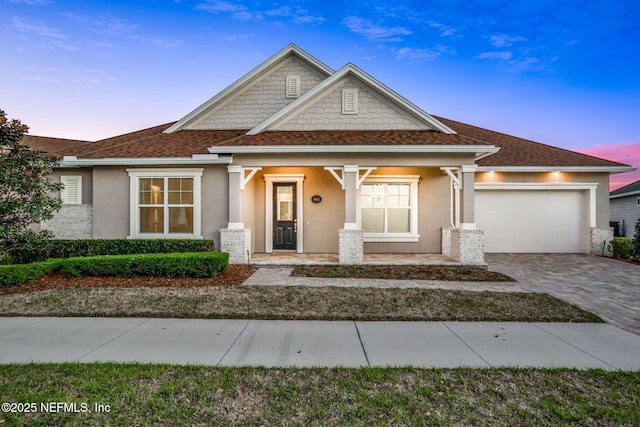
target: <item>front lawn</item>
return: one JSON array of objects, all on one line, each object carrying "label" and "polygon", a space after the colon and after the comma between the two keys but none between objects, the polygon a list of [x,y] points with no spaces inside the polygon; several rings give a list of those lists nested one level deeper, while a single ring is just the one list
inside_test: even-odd
[{"label": "front lawn", "polygon": [[514,279],[501,273],[474,267],[445,266],[405,265],[401,266],[387,265],[340,265],[336,266],[326,265],[304,265],[295,267],[290,275],[301,277],[344,278],[407,280],[461,281],[484,282],[514,282]]},{"label": "front lawn", "polygon": [[[58,288],[39,291],[15,293],[0,296],[0,316],[80,316],[125,317],[212,318],[330,320],[463,321],[586,322],[602,322],[597,316],[546,294],[515,292],[466,291],[435,289],[421,289],[282,286],[221,286],[201,285],[189,286],[188,282],[178,282],[181,286],[161,286],[167,282],[175,284],[177,279],[149,278],[149,286],[139,281],[137,286],[123,288],[114,286],[114,280],[106,280],[105,285],[100,285],[102,278],[65,278],[65,284]],[[131,284],[127,278],[124,285]],[[93,285],[87,287],[87,280]]]},{"label": "front lawn", "polygon": [[[640,372],[607,372],[598,370],[532,369],[416,369],[412,368],[310,369],[220,368],[211,367],[131,364],[64,364],[0,365],[0,401],[10,403],[35,403],[37,410],[31,413],[0,412],[0,425],[15,426],[109,425],[116,426],[209,426],[265,425],[292,426],[484,425],[535,426],[541,425],[612,426],[637,426],[640,422]],[[51,403],[66,403],[67,407],[53,405],[59,412],[47,412],[40,409],[43,402],[48,409]],[[83,403],[90,412],[82,412]]]}]

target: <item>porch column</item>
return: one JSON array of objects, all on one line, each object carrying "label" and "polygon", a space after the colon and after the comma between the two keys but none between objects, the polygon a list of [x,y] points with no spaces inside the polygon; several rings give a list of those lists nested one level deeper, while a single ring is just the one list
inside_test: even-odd
[{"label": "porch column", "polygon": [[245,178],[244,175],[244,170],[242,166],[228,166],[228,183],[229,191],[228,196],[229,216],[228,227],[220,230],[220,243],[221,251],[229,253],[229,262],[236,264],[246,264],[250,262],[251,240],[251,229],[245,229],[242,214],[242,201],[241,192]]},{"label": "porch column", "polygon": [[339,230],[339,262],[342,264],[360,264],[363,260],[363,230],[358,228],[357,221],[357,191],[359,176],[359,167],[356,165],[345,165],[343,169],[343,184],[345,192],[345,217],[344,228]]},{"label": "porch column", "polygon": [[475,182],[475,173],[477,169],[477,165],[462,165],[462,184],[463,198],[462,221],[460,225],[462,229],[476,229],[475,220],[475,188],[474,190]]}]

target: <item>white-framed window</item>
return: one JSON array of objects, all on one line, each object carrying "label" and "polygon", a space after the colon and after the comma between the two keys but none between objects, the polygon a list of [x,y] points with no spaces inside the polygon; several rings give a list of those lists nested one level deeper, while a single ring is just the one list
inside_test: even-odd
[{"label": "white-framed window", "polygon": [[285,98],[298,98],[300,95],[300,76],[296,75],[286,75],[286,83]]},{"label": "white-framed window", "polygon": [[346,89],[342,89],[342,114],[358,114],[358,88],[348,88]]},{"label": "white-framed window", "polygon": [[419,241],[418,226],[418,186],[419,176],[370,176],[360,187],[359,225],[363,229],[365,242],[415,242]]},{"label": "white-framed window", "polygon": [[146,238],[159,237],[176,237],[201,238],[201,178],[203,170],[199,168],[192,169],[127,169],[130,179],[130,238],[142,237]]},{"label": "white-framed window", "polygon": [[63,185],[61,192],[61,200],[63,204],[82,204],[82,175],[75,175],[69,176],[64,174],[61,178],[61,182]]}]

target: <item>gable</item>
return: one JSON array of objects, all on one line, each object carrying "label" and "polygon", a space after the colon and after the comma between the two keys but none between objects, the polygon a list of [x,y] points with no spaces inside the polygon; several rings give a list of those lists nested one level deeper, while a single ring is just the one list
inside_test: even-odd
[{"label": "gable", "polygon": [[299,77],[299,95],[302,95],[320,83],[326,76],[305,64],[303,60],[296,56],[289,56],[276,67],[248,84],[223,101],[217,104],[186,126],[185,129],[243,129],[252,128],[294,101],[297,97],[290,95],[287,78],[292,76]]},{"label": "gable", "polygon": [[423,122],[397,105],[385,98],[372,88],[352,76],[347,76],[328,90],[271,127],[270,130],[428,130],[435,128]]},{"label": "gable", "polygon": [[265,131],[307,131],[330,130],[435,130],[450,134],[455,133],[454,131],[352,64],[348,64],[301,97],[249,131],[249,134],[255,134]]},{"label": "gable", "polygon": [[316,85],[325,78],[333,74],[333,70],[295,45],[290,44],[232,84],[195,109],[164,131],[169,134],[184,129],[197,130],[234,129],[251,128],[293,101],[303,93]]}]

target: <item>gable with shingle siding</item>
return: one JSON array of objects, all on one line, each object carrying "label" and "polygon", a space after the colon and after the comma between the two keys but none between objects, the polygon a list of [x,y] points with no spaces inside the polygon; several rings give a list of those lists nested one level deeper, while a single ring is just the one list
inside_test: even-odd
[{"label": "gable with shingle siding", "polygon": [[[271,130],[391,130],[395,129],[410,130],[423,130],[430,129],[426,124],[420,121],[386,99],[370,87],[362,83],[352,76],[347,76],[329,90],[316,98],[275,125]],[[342,93],[343,89],[357,89],[358,114],[342,114]]]},{"label": "gable with shingle siding", "polygon": [[262,75],[240,90],[218,104],[185,127],[185,129],[244,129],[254,127],[292,102],[297,98],[288,98],[285,93],[287,76],[300,76],[300,96],[323,81],[326,75],[317,70],[310,67],[299,57],[291,55],[279,65]]}]

